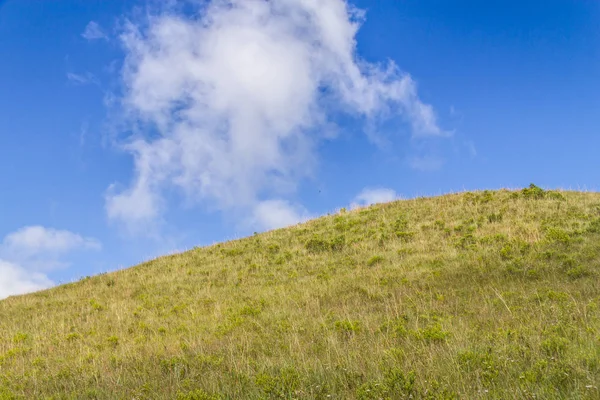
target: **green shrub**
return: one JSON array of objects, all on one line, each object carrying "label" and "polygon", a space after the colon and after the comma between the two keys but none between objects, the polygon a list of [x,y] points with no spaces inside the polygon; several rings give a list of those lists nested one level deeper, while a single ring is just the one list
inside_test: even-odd
[{"label": "green shrub", "polygon": [[488,223],[496,223],[502,221],[503,215],[500,213],[492,213],[487,216]]},{"label": "green shrub", "polygon": [[300,384],[300,376],[294,368],[287,367],[289,368],[282,368],[274,374],[262,373],[257,375],[255,379],[256,385],[268,396],[272,398],[291,398]]},{"label": "green shrub", "polygon": [[215,394],[210,394],[205,391],[201,389],[197,389],[192,391],[184,393],[180,391],[177,395],[177,400],[219,400],[223,397]]},{"label": "green shrub", "polygon": [[91,299],[89,303],[94,311],[100,311],[104,310],[104,306],[94,299]]},{"label": "green shrub", "polygon": [[600,233],[600,218],[595,218],[597,219],[592,220],[589,225],[587,229],[588,232],[593,233]]},{"label": "green shrub", "polygon": [[411,398],[416,394],[415,389],[416,373],[412,371],[405,373],[400,369],[396,367],[389,370],[384,374],[384,379],[380,381],[368,382],[360,386],[356,392],[356,398],[363,400],[372,400],[404,398]]},{"label": "green shrub", "polygon": [[106,339],[106,341],[113,347],[117,347],[119,343],[119,338],[116,336],[111,336]]},{"label": "green shrub", "polygon": [[402,317],[388,321],[384,323],[380,326],[379,331],[383,333],[390,334],[396,338],[403,338],[408,334],[408,330],[406,325],[408,320],[408,316],[402,316]]},{"label": "green shrub", "polygon": [[572,279],[576,279],[584,277],[591,275],[589,269],[581,265],[578,265],[578,266],[568,269],[566,273],[568,277]]},{"label": "green shrub", "polygon": [[442,326],[438,323],[436,323],[421,329],[417,332],[417,336],[422,339],[426,341],[433,342],[442,342],[446,341],[450,334],[448,331],[443,330]]},{"label": "green shrub", "polygon": [[383,257],[379,255],[374,255],[376,256],[372,256],[367,262],[368,267],[369,266],[373,266],[377,264],[381,263],[385,260],[384,259]]},{"label": "green shrub", "polygon": [[556,336],[552,336],[542,342],[541,346],[543,350],[547,355],[556,357],[561,355],[567,350],[570,343],[569,340],[563,337]]},{"label": "green shrub", "polygon": [[546,238],[551,241],[558,242],[566,244],[570,242],[571,241],[571,237],[567,232],[560,228],[552,227],[546,229]]},{"label": "green shrub", "polygon": [[308,252],[313,253],[319,253],[331,251],[335,252],[340,251],[344,248],[345,244],[345,237],[341,235],[336,237],[329,241],[317,236],[314,236],[305,243],[305,247]]},{"label": "green shrub", "polygon": [[21,332],[19,332],[13,336],[13,343],[18,344],[19,344],[23,343],[27,341],[31,338],[29,334]]},{"label": "green shrub", "polygon": [[361,325],[360,321],[344,320],[338,320],[340,321],[336,321],[334,325],[336,330],[341,333],[348,335],[349,334],[355,334],[361,331]]},{"label": "green shrub", "polygon": [[546,191],[532,183],[531,183],[528,188],[525,188],[521,190],[521,194],[524,198],[537,199],[541,199],[545,197],[546,195]]}]

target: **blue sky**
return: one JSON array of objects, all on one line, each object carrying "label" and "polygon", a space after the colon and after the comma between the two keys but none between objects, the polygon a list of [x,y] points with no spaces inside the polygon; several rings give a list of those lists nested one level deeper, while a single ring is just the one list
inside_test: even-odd
[{"label": "blue sky", "polygon": [[26,292],[88,275],[123,268],[161,254],[243,236],[327,213],[344,206],[463,190],[527,186],[531,181],[543,187],[598,190],[600,181],[597,157],[600,141],[600,4],[596,1],[457,1],[327,0],[236,1],[224,8],[221,0],[203,3],[202,9],[182,2],[65,1],[9,0],[0,3],[0,297]]}]

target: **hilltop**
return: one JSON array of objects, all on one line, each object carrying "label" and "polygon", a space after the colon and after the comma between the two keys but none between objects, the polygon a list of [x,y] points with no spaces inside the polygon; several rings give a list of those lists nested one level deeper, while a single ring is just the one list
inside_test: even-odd
[{"label": "hilltop", "polygon": [[138,266],[0,302],[0,399],[190,399],[251,398],[346,399],[454,398],[600,399],[600,193],[546,191],[533,186],[520,191],[481,191],[399,201],[351,211],[346,210],[296,226],[153,260]]}]

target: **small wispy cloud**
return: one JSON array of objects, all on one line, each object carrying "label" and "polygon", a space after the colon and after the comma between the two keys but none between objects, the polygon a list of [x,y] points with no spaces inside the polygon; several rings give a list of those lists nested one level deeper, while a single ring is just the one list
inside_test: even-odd
[{"label": "small wispy cloud", "polygon": [[84,74],[78,74],[70,72],[68,72],[66,76],[69,81],[77,85],[96,84],[100,83],[99,82],[95,75],[89,72],[87,72]]},{"label": "small wispy cloud", "polygon": [[417,156],[411,157],[408,161],[409,166],[413,169],[423,172],[430,172],[439,170],[444,164],[443,158],[437,156],[431,155],[427,155],[425,156]]},{"label": "small wispy cloud", "polygon": [[365,207],[374,204],[391,202],[399,198],[398,194],[392,189],[386,188],[365,188],[354,198],[350,206],[351,210],[352,209],[360,207]]},{"label": "small wispy cloud", "polygon": [[468,141],[464,141],[464,145],[467,149],[469,153],[470,156],[474,158],[475,157],[478,155],[477,149],[473,141],[472,141],[466,140]]},{"label": "small wispy cloud", "polygon": [[81,124],[80,129],[78,135],[78,143],[80,148],[85,146],[89,133],[89,124],[86,120]]},{"label": "small wispy cloud", "polygon": [[97,22],[91,20],[86,26],[84,32],[80,35],[84,38],[88,40],[97,40],[101,39],[108,40],[108,36]]}]

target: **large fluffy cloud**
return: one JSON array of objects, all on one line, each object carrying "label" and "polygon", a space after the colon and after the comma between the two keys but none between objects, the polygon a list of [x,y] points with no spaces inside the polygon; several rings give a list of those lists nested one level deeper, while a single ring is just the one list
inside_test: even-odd
[{"label": "large fluffy cloud", "polygon": [[135,177],[129,188],[120,189],[113,185],[107,193],[106,205],[108,218],[127,223],[130,227],[143,225],[158,218],[164,210],[166,190],[176,189],[188,199],[205,202],[220,209],[234,208],[247,210],[256,217],[264,214],[265,207],[277,210],[282,220],[295,220],[274,197],[291,193],[300,179],[312,173],[317,158],[315,152],[318,141],[327,135],[333,122],[332,115],[342,112],[367,123],[371,131],[383,117],[403,117],[416,136],[441,135],[432,107],[419,100],[415,82],[392,63],[383,66],[370,64],[357,58],[355,39],[363,14],[349,6],[344,0],[213,0],[190,14],[177,13],[171,9],[141,21],[128,22],[121,38],[126,54],[122,75],[123,93],[120,102],[132,133],[120,146],[134,157]]},{"label": "large fluffy cloud", "polygon": [[82,250],[98,250],[101,246],[97,240],[83,237],[70,231],[47,228],[40,226],[29,226],[18,230],[5,236],[0,243],[0,299],[13,295],[26,293],[50,287],[54,283],[46,276],[47,272],[53,269],[68,266],[64,258],[71,252]]}]

